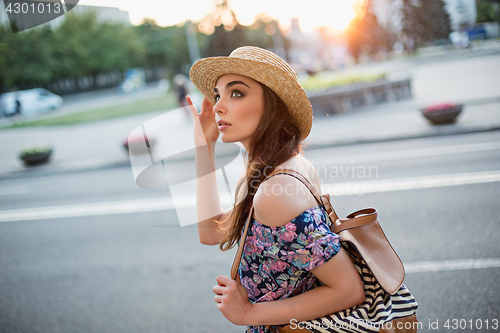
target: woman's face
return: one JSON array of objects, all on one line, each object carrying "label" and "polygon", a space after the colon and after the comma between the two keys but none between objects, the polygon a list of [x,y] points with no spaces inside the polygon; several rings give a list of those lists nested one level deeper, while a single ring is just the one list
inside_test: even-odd
[{"label": "woman's face", "polygon": [[259,83],[247,77],[235,74],[228,74],[220,77],[217,82],[214,90],[216,102],[213,109],[216,114],[216,119],[220,133],[223,142],[241,142],[247,150],[260,121],[264,113],[264,94],[263,89]]}]

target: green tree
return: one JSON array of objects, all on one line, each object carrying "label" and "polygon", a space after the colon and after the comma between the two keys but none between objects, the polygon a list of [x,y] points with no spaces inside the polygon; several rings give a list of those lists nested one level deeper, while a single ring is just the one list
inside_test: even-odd
[{"label": "green tree", "polygon": [[281,31],[276,31],[275,26],[275,21],[267,17],[262,16],[257,18],[255,22],[248,28],[246,30],[246,37],[249,45],[259,46],[266,49],[273,49],[274,46],[272,37],[272,33],[281,33]]},{"label": "green tree", "polygon": [[168,71],[173,75],[180,72],[187,74],[191,64],[186,34],[186,29],[185,25],[189,23],[185,21],[185,24],[181,26],[176,25],[176,26],[165,27],[162,32],[167,35],[167,39],[165,44],[166,50],[166,58]]},{"label": "green tree", "polygon": [[151,68],[163,68],[171,79],[175,74],[183,71],[183,68],[190,68],[190,60],[186,34],[186,29],[184,25],[178,25],[166,27],[159,27],[153,19],[146,19],[139,25],[134,28],[135,33],[145,49],[145,57],[144,66]]},{"label": "green tree", "polygon": [[98,22],[96,14],[91,12],[79,15],[70,12],[61,26],[55,31],[57,48],[55,55],[60,61],[56,67],[57,78],[94,76],[94,85],[98,84],[95,79],[98,74],[113,71],[123,71],[130,67],[139,65],[143,60],[144,53],[143,48],[138,42],[132,28],[121,24],[102,23]]},{"label": "green tree", "polygon": [[142,47],[136,40],[135,36],[130,27],[116,24],[98,23],[95,13],[89,13],[78,16],[71,12],[66,15],[63,23],[54,31],[47,25],[12,34],[8,26],[0,27],[0,89],[4,90],[15,87],[22,89],[37,86],[42,86],[59,79],[70,78],[78,78],[90,75],[96,76],[100,73],[115,71],[121,71],[140,64],[143,56]]},{"label": "green tree", "polygon": [[199,24],[213,27],[213,32],[208,37],[208,43],[202,53],[206,56],[227,56],[231,51],[240,46],[248,45],[244,27],[238,22],[235,14],[229,6],[228,0],[221,0],[220,3],[216,4],[214,11],[208,14]]},{"label": "green tree", "polygon": [[276,48],[282,47],[286,50],[290,44],[283,34],[276,20],[266,16],[262,15],[249,27],[244,26],[239,23],[234,12],[231,9],[227,0],[220,0],[213,12],[209,13],[198,25],[199,30],[205,31],[206,35],[201,38],[201,50],[202,56],[227,56],[236,48],[242,46],[251,45],[273,50],[277,52]]},{"label": "green tree", "polygon": [[147,67],[162,67],[167,65],[166,43],[168,43],[165,39],[162,32],[163,28],[157,25],[154,19],[144,19],[140,25],[134,27],[134,31],[139,41],[143,46],[145,54],[143,65]]},{"label": "green tree", "polygon": [[413,52],[417,48],[433,42],[437,39],[444,39],[448,37],[452,30],[449,15],[445,8],[445,4],[443,0],[403,0],[402,13],[403,20],[402,28],[402,32],[410,43],[406,43],[405,47],[408,51]]},{"label": "green tree", "polygon": [[[264,14],[257,17],[253,24],[245,29],[246,38],[249,46],[250,45],[258,46],[263,48],[277,51],[276,48],[279,48],[282,40],[283,45],[282,45],[285,50],[286,51],[290,49],[290,41],[283,33],[279,27],[278,21]],[[274,44],[278,41],[277,45]]]},{"label": "green tree", "polygon": [[362,54],[369,55],[374,55],[381,51],[390,51],[392,48],[393,41],[390,34],[379,24],[377,18],[374,13],[370,1],[360,1],[355,9],[356,15],[350,23],[346,31],[347,40],[350,52],[357,62]]},{"label": "green tree", "polygon": [[0,93],[6,90],[10,85],[8,65],[9,49],[9,36],[12,35],[10,28],[6,25],[1,25],[0,28]]},{"label": "green tree", "polygon": [[48,27],[43,27],[36,29],[32,29],[14,34],[10,31],[10,27],[4,26],[0,32],[0,85],[4,88],[11,88],[17,86],[21,88],[27,88],[36,85],[41,85],[50,81],[54,78],[53,69],[56,59],[52,58],[53,50],[53,31]]},{"label": "green tree", "polygon": [[500,21],[499,6],[500,0],[494,1],[496,0],[480,0],[477,6],[477,12],[476,23],[490,22],[495,21]]},{"label": "green tree", "polygon": [[206,51],[207,56],[226,56],[230,54],[234,49],[241,46],[248,45],[248,43],[246,39],[244,27],[238,24],[234,29],[228,31],[225,26],[221,24],[221,25],[215,27],[214,33],[210,35],[208,47]]}]

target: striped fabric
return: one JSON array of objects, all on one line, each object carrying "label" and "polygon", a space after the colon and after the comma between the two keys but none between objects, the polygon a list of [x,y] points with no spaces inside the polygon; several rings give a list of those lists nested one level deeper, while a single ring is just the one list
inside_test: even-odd
[{"label": "striped fabric", "polygon": [[355,333],[374,333],[379,332],[382,327],[390,327],[390,321],[396,319],[407,317],[415,314],[418,306],[417,302],[407,289],[404,284],[400,288],[395,294],[391,295],[384,290],[376,280],[363,259],[359,260],[347,243],[342,243],[343,246],[347,251],[351,257],[355,258],[355,267],[362,278],[365,290],[366,298],[365,302],[353,308],[342,311],[319,319],[301,323],[302,327],[314,333],[344,332]]}]

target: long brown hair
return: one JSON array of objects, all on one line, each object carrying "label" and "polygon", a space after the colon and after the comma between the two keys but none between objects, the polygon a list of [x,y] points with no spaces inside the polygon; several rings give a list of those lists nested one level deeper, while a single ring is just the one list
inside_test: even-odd
[{"label": "long brown hair", "polygon": [[[235,246],[239,240],[246,220],[248,216],[256,192],[259,186],[262,182],[276,167],[302,151],[302,147],[300,138],[301,134],[299,130],[292,120],[285,104],[276,94],[276,93],[266,86],[262,84],[264,92],[264,113],[262,117],[247,151],[248,157],[248,165],[245,177],[240,180],[236,189],[235,200],[236,204],[229,219],[232,219],[232,223],[228,227],[220,244],[220,249],[224,251],[228,250]],[[246,186],[246,196],[241,200],[237,199],[242,186]]]}]

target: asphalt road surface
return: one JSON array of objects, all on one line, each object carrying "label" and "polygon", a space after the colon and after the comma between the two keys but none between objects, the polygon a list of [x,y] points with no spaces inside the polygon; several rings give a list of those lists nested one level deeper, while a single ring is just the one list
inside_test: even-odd
[{"label": "asphalt road surface", "polygon": [[[221,252],[217,248],[199,244],[195,225],[180,228],[175,209],[162,210],[146,202],[168,202],[169,191],[141,189],[135,185],[131,169],[125,167],[96,171],[0,180],[0,332],[86,333],[91,332],[243,332],[245,328],[232,325],[216,309],[211,289],[218,274],[228,275],[235,251]],[[377,208],[381,225],[405,265],[407,272],[405,283],[419,303],[418,317],[422,325],[421,332],[500,332],[500,285],[500,205],[500,130],[480,133],[357,145],[307,151],[306,155],[317,167],[324,188],[333,194],[332,203],[341,217],[358,209],[371,206]]]}]

